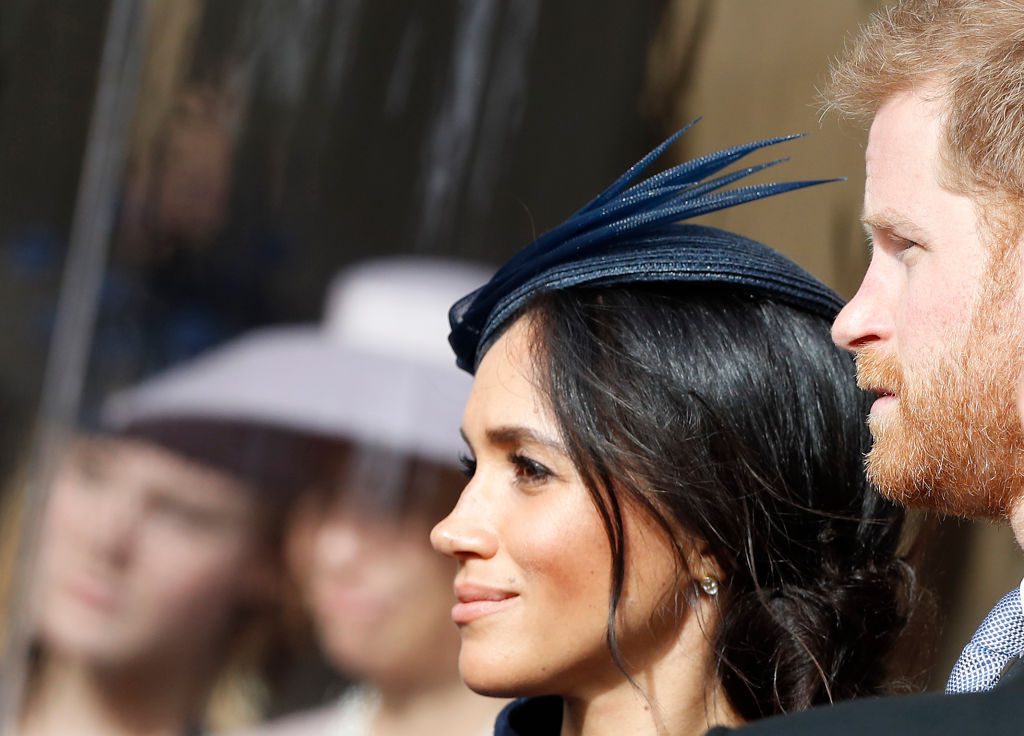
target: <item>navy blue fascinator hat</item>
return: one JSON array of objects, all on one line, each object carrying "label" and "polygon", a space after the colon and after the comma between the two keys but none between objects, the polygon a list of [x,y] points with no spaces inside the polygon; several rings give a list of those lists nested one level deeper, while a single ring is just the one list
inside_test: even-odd
[{"label": "navy blue fascinator hat", "polygon": [[832,321],[844,304],[837,294],[780,253],[760,243],[727,231],[679,221],[785,192],[838,180],[834,179],[757,184],[727,189],[732,183],[785,160],[776,160],[715,176],[730,165],[757,150],[799,137],[785,136],[748,143],[690,160],[640,181],[641,174],[694,123],[689,124],[645,156],[603,192],[561,224],[537,238],[504,264],[488,283],[456,302],[449,312],[450,340],[459,367],[473,374],[491,342],[536,294],[583,285],[607,285],[661,282],[731,285],[769,297]]}]

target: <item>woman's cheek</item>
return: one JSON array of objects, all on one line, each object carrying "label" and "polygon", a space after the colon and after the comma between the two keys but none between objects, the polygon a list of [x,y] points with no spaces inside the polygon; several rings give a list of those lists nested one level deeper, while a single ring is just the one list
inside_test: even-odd
[{"label": "woman's cheek", "polygon": [[566,498],[538,520],[534,516],[529,523],[516,522],[516,528],[528,532],[521,543],[517,561],[526,576],[528,589],[535,584],[543,584],[545,598],[574,610],[596,609],[604,616],[606,612],[611,578],[611,553],[606,533],[597,511],[586,495],[584,503],[568,503]]},{"label": "woman's cheek", "polygon": [[70,538],[78,540],[90,526],[95,524],[95,499],[74,486],[73,482],[66,478],[66,471],[62,471],[55,482],[44,513],[42,533],[47,544],[58,544],[66,542]]},{"label": "woman's cheek", "polygon": [[44,511],[39,545],[40,557],[38,562],[42,580],[37,582],[40,592],[63,574],[82,565],[83,561],[91,560],[98,545],[91,544],[89,540],[103,534],[89,527],[95,524],[95,511],[82,501],[84,494],[75,493],[75,489],[56,484]]}]

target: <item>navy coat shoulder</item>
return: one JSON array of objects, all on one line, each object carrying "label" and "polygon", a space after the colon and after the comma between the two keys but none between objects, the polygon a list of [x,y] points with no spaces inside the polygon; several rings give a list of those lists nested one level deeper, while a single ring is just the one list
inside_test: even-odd
[{"label": "navy coat shoulder", "polygon": [[1024,733],[1024,666],[1019,663],[1008,671],[994,690],[985,693],[960,695],[927,694],[923,695],[867,699],[818,708],[792,715],[769,718],[735,730],[720,728],[709,730],[708,736],[844,736],[855,734],[873,736],[965,736],[975,734],[983,736],[1018,736]]},{"label": "navy coat shoulder", "polygon": [[563,711],[563,699],[558,696],[546,696],[544,697],[521,698],[507,705],[500,713],[495,724],[494,736],[560,736]]},{"label": "navy coat shoulder", "polygon": [[[797,714],[775,717],[755,722],[739,729],[716,728],[708,732],[707,736],[890,736],[961,736],[977,734],[984,736],[1019,736],[1024,733],[1024,662],[1019,661],[1005,673],[998,687],[988,693],[965,695],[948,695],[936,694],[866,699],[817,708]],[[495,736],[559,736],[561,725],[563,703],[559,696],[517,699],[501,712],[495,724]]]}]

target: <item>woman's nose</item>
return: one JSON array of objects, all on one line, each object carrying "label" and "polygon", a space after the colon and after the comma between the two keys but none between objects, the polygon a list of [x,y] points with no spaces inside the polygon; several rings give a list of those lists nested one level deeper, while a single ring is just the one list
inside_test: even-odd
[{"label": "woman's nose", "polygon": [[321,522],[312,534],[314,557],[322,565],[332,568],[344,568],[356,563],[360,558],[367,541],[368,531],[361,528],[357,520],[342,514],[333,514]]},{"label": "woman's nose", "polygon": [[486,521],[486,517],[481,513],[480,502],[470,496],[471,491],[468,487],[454,509],[432,529],[430,536],[431,543],[435,550],[445,555],[462,560],[473,558],[489,558],[495,555],[499,546],[498,536]]},{"label": "woman's nose", "polygon": [[126,493],[113,490],[104,496],[102,503],[97,503],[88,522],[88,531],[89,546],[93,553],[116,565],[124,565],[131,558],[137,539],[141,523],[142,511],[137,500]]}]

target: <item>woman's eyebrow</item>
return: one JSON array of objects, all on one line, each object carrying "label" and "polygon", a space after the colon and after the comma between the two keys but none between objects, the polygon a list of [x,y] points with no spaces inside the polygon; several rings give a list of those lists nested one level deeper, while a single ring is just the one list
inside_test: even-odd
[{"label": "woman's eyebrow", "polygon": [[566,450],[561,442],[529,428],[520,426],[502,426],[488,429],[486,433],[488,440],[492,443],[498,445],[512,445],[533,444],[546,447],[566,455]]}]

